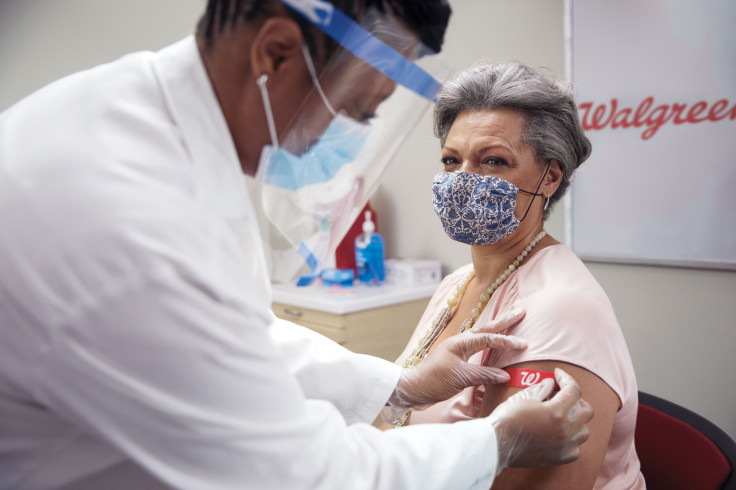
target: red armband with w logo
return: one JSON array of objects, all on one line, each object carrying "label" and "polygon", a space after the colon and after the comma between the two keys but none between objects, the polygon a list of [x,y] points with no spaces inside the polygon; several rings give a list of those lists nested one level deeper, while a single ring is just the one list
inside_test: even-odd
[{"label": "red armband with w logo", "polygon": [[550,378],[554,379],[554,373],[550,372],[524,368],[508,368],[506,370],[511,377],[510,381],[505,384],[504,386],[524,388],[540,383],[543,379]]}]

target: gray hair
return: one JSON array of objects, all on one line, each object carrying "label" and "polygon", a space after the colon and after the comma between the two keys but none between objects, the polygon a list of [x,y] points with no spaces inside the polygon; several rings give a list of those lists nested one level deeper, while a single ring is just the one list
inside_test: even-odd
[{"label": "gray hair", "polygon": [[559,162],[563,175],[557,191],[550,197],[549,207],[543,215],[546,220],[553,206],[566,192],[574,172],[590,155],[592,147],[581,126],[572,83],[557,79],[547,72],[515,61],[498,64],[480,64],[463,71],[454,80],[444,84],[439,92],[434,111],[434,133],[443,146],[456,118],[461,112],[499,109],[503,108],[515,110],[525,115],[527,122],[524,133],[524,141],[534,149],[539,164],[546,165],[552,158]]}]

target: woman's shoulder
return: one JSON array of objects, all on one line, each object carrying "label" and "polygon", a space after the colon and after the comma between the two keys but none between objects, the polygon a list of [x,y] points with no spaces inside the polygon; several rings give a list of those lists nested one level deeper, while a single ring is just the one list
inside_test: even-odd
[{"label": "woman's shoulder", "polygon": [[586,297],[605,297],[607,302],[607,296],[601,286],[587,267],[577,255],[564,244],[560,243],[541,249],[527,264],[520,266],[516,280],[522,296],[543,291],[547,294],[563,299],[566,297],[582,295]]},{"label": "woman's shoulder", "polygon": [[517,279],[517,297],[514,305],[525,308],[526,316],[513,333],[529,339],[529,348],[522,353],[508,355],[503,361],[504,365],[531,360],[556,360],[574,364],[594,373],[612,387],[622,400],[629,396],[633,378],[633,370],[623,334],[608,296],[581,260],[565,245],[559,244],[542,249],[529,263],[521,267]]},{"label": "woman's shoulder", "polygon": [[[585,267],[581,259],[569,248],[563,243],[559,242],[548,246],[538,251],[527,263],[527,269],[534,269],[540,267],[546,268],[556,266],[568,267],[572,265],[576,267],[580,266]],[[525,268],[523,266],[520,270]]]}]

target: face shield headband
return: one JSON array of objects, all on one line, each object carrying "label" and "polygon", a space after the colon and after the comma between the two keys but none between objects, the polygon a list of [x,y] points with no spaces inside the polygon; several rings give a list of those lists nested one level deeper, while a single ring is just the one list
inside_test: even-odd
[{"label": "face shield headband", "polygon": [[336,41],[343,47],[394,81],[432,102],[436,102],[436,94],[442,84],[431,75],[390,46],[378,39],[329,2],[320,0],[280,0],[285,4],[308,20],[316,27]]},{"label": "face shield headband", "polygon": [[453,70],[435,57],[429,56],[413,61],[400,53],[431,52],[410,32],[387,15],[372,8],[367,10],[359,24],[327,2],[319,0],[281,0],[343,47],[320,62],[320,73],[316,72],[309,51],[304,47],[304,59],[314,90],[304,99],[287,132],[277,135],[265,79],[259,81],[272,143],[263,148],[255,178],[247,180],[252,199],[262,205],[256,207],[270,277],[273,282],[293,282],[300,276],[334,266],[334,252],[371,195],[375,192],[388,165],[404,141],[431,105],[440,84]]}]

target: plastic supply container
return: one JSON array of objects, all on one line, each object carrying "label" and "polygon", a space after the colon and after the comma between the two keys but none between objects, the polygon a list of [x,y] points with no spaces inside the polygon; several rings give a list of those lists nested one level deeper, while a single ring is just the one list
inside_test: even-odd
[{"label": "plastic supply container", "polygon": [[394,259],[390,258],[385,260],[385,281],[388,283],[412,286],[428,284],[439,284],[442,278],[440,262],[435,260],[422,260],[414,259],[410,260]]},{"label": "plastic supply container", "polygon": [[365,211],[365,220],[363,223],[363,233],[358,236],[355,240],[355,253],[358,281],[365,284],[381,284],[385,278],[385,254],[384,241],[382,236],[375,232],[375,225],[371,219],[371,211]]}]

